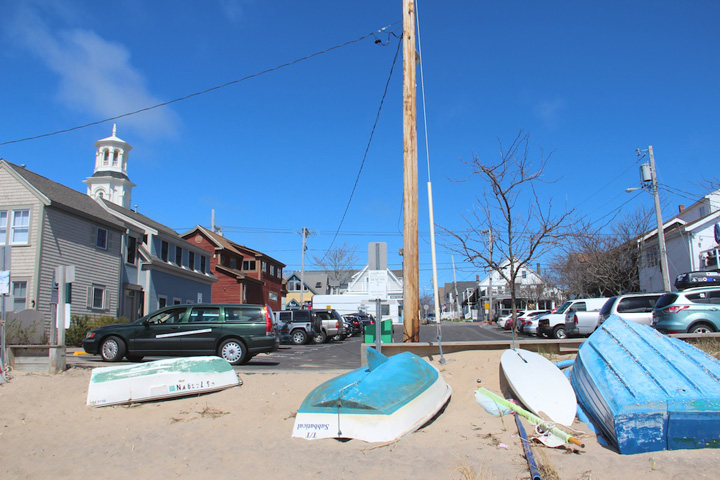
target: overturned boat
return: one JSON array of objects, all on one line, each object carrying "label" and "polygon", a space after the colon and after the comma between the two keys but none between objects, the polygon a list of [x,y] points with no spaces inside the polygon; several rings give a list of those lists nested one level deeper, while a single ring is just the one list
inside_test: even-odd
[{"label": "overturned boat", "polygon": [[616,316],[612,316],[581,345],[571,373],[571,382],[580,405],[598,431],[623,455],[663,450],[709,448],[720,448],[720,361],[700,350],[680,340],[662,335],[650,327],[630,322]]},{"label": "overturned boat", "polygon": [[93,370],[88,390],[87,405],[96,407],[155,400],[211,392],[238,385],[239,380],[231,365],[223,359],[214,356],[188,357],[168,359],[124,366],[99,367]]},{"label": "overturned boat", "polygon": [[297,413],[292,436],[307,439],[332,438],[350,438],[373,442],[385,442],[394,440],[421,427],[435,416],[447,404],[452,390],[433,366],[415,354],[404,352],[388,358],[372,348],[367,348],[368,366],[360,368],[334,378],[318,386],[305,398]]}]

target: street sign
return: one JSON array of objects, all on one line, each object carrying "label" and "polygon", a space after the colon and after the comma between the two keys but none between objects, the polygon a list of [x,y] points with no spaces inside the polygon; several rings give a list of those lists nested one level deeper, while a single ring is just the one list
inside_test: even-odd
[{"label": "street sign", "polygon": [[385,270],[368,270],[368,295],[370,299],[376,299],[387,300],[387,274]]}]

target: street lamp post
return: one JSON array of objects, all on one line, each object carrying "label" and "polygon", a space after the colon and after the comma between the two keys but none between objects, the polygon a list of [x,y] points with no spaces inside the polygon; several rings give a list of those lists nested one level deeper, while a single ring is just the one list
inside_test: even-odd
[{"label": "street lamp post", "polygon": [[[654,158],[653,147],[648,147],[649,164],[645,164],[641,165],[642,187],[631,187],[626,189],[626,193],[641,189],[649,191],[653,195],[658,235],[660,263],[664,291],[668,293],[671,289],[670,285],[666,246],[658,189],[656,170]],[[647,178],[647,170],[649,169],[649,178]]]}]

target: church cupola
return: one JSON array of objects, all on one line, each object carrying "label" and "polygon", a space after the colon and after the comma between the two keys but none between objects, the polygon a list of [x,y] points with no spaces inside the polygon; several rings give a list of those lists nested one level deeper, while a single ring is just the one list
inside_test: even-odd
[{"label": "church cupola", "polygon": [[105,199],[130,210],[131,200],[131,191],[135,184],[130,181],[127,172],[128,155],[132,147],[116,136],[116,125],[113,125],[112,136],[99,140],[95,143],[96,151],[94,174],[83,182],[87,184],[87,194],[96,199]]}]

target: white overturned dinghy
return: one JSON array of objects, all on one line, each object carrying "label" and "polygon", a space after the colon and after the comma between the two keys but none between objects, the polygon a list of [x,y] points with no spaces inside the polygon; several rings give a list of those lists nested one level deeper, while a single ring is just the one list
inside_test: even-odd
[{"label": "white overturned dinghy", "polygon": [[88,390],[87,405],[97,407],[155,400],[211,392],[235,386],[240,383],[237,375],[230,364],[221,358],[213,356],[189,357],[168,359],[124,366],[100,367],[93,370]]},{"label": "white overturned dinghy", "polygon": [[368,366],[360,368],[334,378],[315,388],[305,399],[298,410],[292,436],[311,440],[323,438],[349,438],[372,442],[385,442],[392,441],[420,428],[438,414],[450,398],[451,390],[436,368],[415,354],[404,352],[389,358],[371,348],[367,348]]}]

